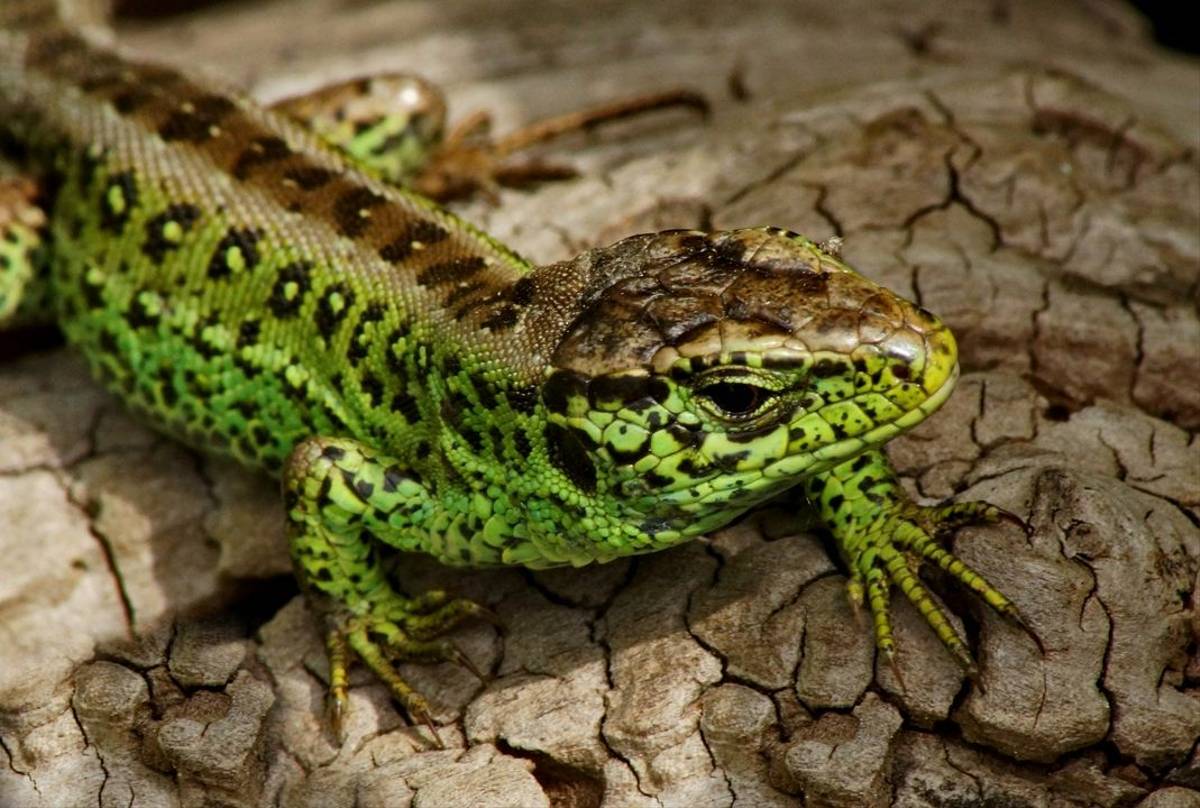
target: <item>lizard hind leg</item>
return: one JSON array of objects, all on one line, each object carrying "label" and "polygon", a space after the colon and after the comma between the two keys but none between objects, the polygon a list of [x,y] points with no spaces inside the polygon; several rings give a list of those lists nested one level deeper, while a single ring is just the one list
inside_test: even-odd
[{"label": "lizard hind leg", "polygon": [[578,173],[571,167],[538,160],[513,161],[511,157],[532,147],[573,132],[586,131],[601,124],[668,108],[689,108],[707,115],[708,105],[703,97],[688,90],[673,90],[639,96],[537,121],[501,137],[491,137],[491,116],[480,111],[464,118],[447,133],[444,129],[447,109],[441,92],[431,83],[410,74],[393,73],[342,82],[275,103],[271,108],[299,120],[366,169],[389,182],[412,189],[433,200],[443,202],[480,193],[495,202],[499,187],[525,187],[541,182],[574,178]]},{"label": "lizard hind leg", "polygon": [[48,280],[41,257],[45,236],[46,217],[36,202],[37,187],[33,180],[0,172],[0,329],[51,322],[52,318],[47,287]]},{"label": "lizard hind leg", "polygon": [[305,124],[332,146],[346,153],[359,165],[383,179],[397,185],[409,185],[427,163],[443,139],[446,108],[441,92],[429,82],[411,74],[386,73],[331,84],[305,94],[280,100],[270,107]]},{"label": "lizard hind leg", "polygon": [[311,438],[295,447],[284,470],[283,486],[291,533],[291,550],[296,574],[328,619],[326,642],[330,666],[330,718],[336,736],[340,738],[348,704],[348,668],[352,653],[382,681],[414,720],[425,723],[437,737],[429,702],[406,681],[394,667],[393,661],[454,662],[477,674],[477,669],[453,644],[436,639],[464,621],[476,617],[497,623],[497,617],[483,606],[436,591],[410,598],[394,590],[378,557],[383,543],[407,550],[420,549],[420,528],[438,514],[438,503],[418,480],[402,471],[396,461],[350,439]]}]

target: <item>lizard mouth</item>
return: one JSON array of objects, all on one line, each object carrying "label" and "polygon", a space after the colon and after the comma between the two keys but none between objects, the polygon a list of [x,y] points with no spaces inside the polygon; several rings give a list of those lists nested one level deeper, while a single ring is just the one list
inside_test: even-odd
[{"label": "lizard mouth", "polygon": [[812,451],[787,456],[765,466],[762,470],[763,477],[774,479],[791,477],[804,473],[813,473],[819,468],[828,468],[867,449],[881,445],[918,424],[942,406],[952,393],[960,374],[959,366],[956,361],[950,368],[939,385],[916,407],[893,420],[879,425],[857,436],[843,439]]}]

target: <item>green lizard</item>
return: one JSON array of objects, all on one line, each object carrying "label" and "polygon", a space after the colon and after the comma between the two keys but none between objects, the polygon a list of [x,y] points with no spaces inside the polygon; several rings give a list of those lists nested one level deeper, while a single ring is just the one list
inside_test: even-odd
[{"label": "green lizard", "polygon": [[225,453],[280,477],[296,574],[326,615],[333,718],[344,712],[351,652],[381,678],[413,718],[429,722],[429,705],[394,670],[398,660],[470,662],[442,636],[467,617],[490,617],[487,609],[439,591],[408,597],[392,588],[381,561],[388,551],[422,551],[449,565],[580,565],[664,549],[711,531],[785,490],[799,486],[832,535],[848,570],[850,597],[868,603],[878,650],[889,660],[895,650],[887,610],[892,585],[907,596],[968,674],[976,670],[968,649],[913,571],[922,560],[939,566],[1020,625],[1014,605],[935,541],[937,532],[1010,515],[978,501],[926,508],[909,501],[880,447],[946,401],[958,375],[955,340],[936,316],[872,283],[817,244],[785,230],[675,231],[635,236],[562,262],[538,267],[400,183],[460,193],[453,155],[468,155],[466,191],[500,176],[502,159],[518,147],[432,150],[441,109],[424,84],[358,82],[324,94],[396,106],[361,126],[321,112],[320,95],[271,110],[238,93],[163,66],[131,62],[64,25],[47,0],[7,0],[0,9],[0,130],[5,153],[37,177],[39,192],[10,179],[0,197],[0,320],[54,319],[110,389],[157,427],[202,450]]}]

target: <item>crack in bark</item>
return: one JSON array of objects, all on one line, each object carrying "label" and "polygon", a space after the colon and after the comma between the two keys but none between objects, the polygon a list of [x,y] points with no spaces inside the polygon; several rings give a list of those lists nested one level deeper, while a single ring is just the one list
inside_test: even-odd
[{"label": "crack in bark", "polygon": [[745,184],[725,197],[725,199],[713,206],[713,210],[719,210],[730,206],[741,200],[757,189],[770,185],[799,165],[810,153],[805,150],[800,150],[760,177]]},{"label": "crack in bark", "polygon": [[710,761],[711,768],[710,774],[714,772],[719,773],[725,783],[726,789],[731,799],[731,803],[736,802],[737,794],[732,781],[728,773],[723,767],[719,765],[717,759],[703,730],[703,723],[702,721],[697,724],[697,730],[701,743],[705,749]]},{"label": "crack in bark", "polygon": [[815,191],[817,195],[811,208],[828,223],[835,237],[842,238],[845,234],[845,230],[833,210],[827,207],[826,202],[828,198],[828,187],[823,184],[805,184],[809,188]]},{"label": "crack in bark", "polygon": [[661,801],[655,796],[646,791],[643,786],[637,769],[633,764],[632,760],[614,746],[609,739],[607,731],[609,700],[610,695],[618,690],[612,671],[613,659],[613,650],[609,641],[605,638],[601,640],[600,645],[604,655],[604,669],[608,690],[603,700],[604,708],[601,718],[598,739],[608,752],[612,758],[625,765],[633,777],[635,787],[640,794],[654,801],[661,806]]},{"label": "crack in bark", "polygon": [[68,502],[84,516],[89,534],[93,537],[100,549],[110,576],[117,591],[122,608],[123,617],[127,632],[130,637],[136,636],[138,632],[137,628],[136,607],[125,583],[116,552],[110,539],[95,525],[95,517],[99,514],[88,503],[80,502],[75,496],[68,485],[63,487],[64,494]]}]

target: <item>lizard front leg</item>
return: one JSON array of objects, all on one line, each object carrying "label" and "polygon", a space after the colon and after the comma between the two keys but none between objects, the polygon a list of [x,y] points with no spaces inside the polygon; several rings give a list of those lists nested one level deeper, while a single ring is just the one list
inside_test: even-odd
[{"label": "lizard front leg", "polygon": [[440,590],[409,598],[395,592],[378,557],[381,542],[403,550],[428,549],[425,543],[446,518],[441,504],[420,481],[395,461],[352,439],[311,438],[296,446],[284,470],[282,484],[291,531],[290,547],[295,571],[302,584],[314,595],[328,622],[327,646],[330,664],[330,712],[335,734],[339,736],[347,705],[348,657],[351,651],[381,679],[414,720],[426,723],[435,734],[428,702],[397,673],[393,661],[435,662],[453,661],[480,675],[468,658],[441,636],[466,619],[476,617],[497,621],[489,610],[467,599],[453,599]]},{"label": "lizard front leg", "polygon": [[990,607],[1029,631],[1015,606],[979,574],[941,546],[936,538],[962,525],[1010,520],[1024,527],[1018,518],[986,502],[968,502],[926,507],[912,502],[903,490],[886,456],[879,450],[870,450],[804,482],[804,489],[836,543],[849,572],[848,588],[852,601],[860,607],[865,597],[871,613],[877,649],[892,663],[894,646],[889,614],[890,589],[895,584],[914,605],[971,679],[977,679],[977,667],[967,646],[914,572],[924,560],[932,562],[980,596]]}]

